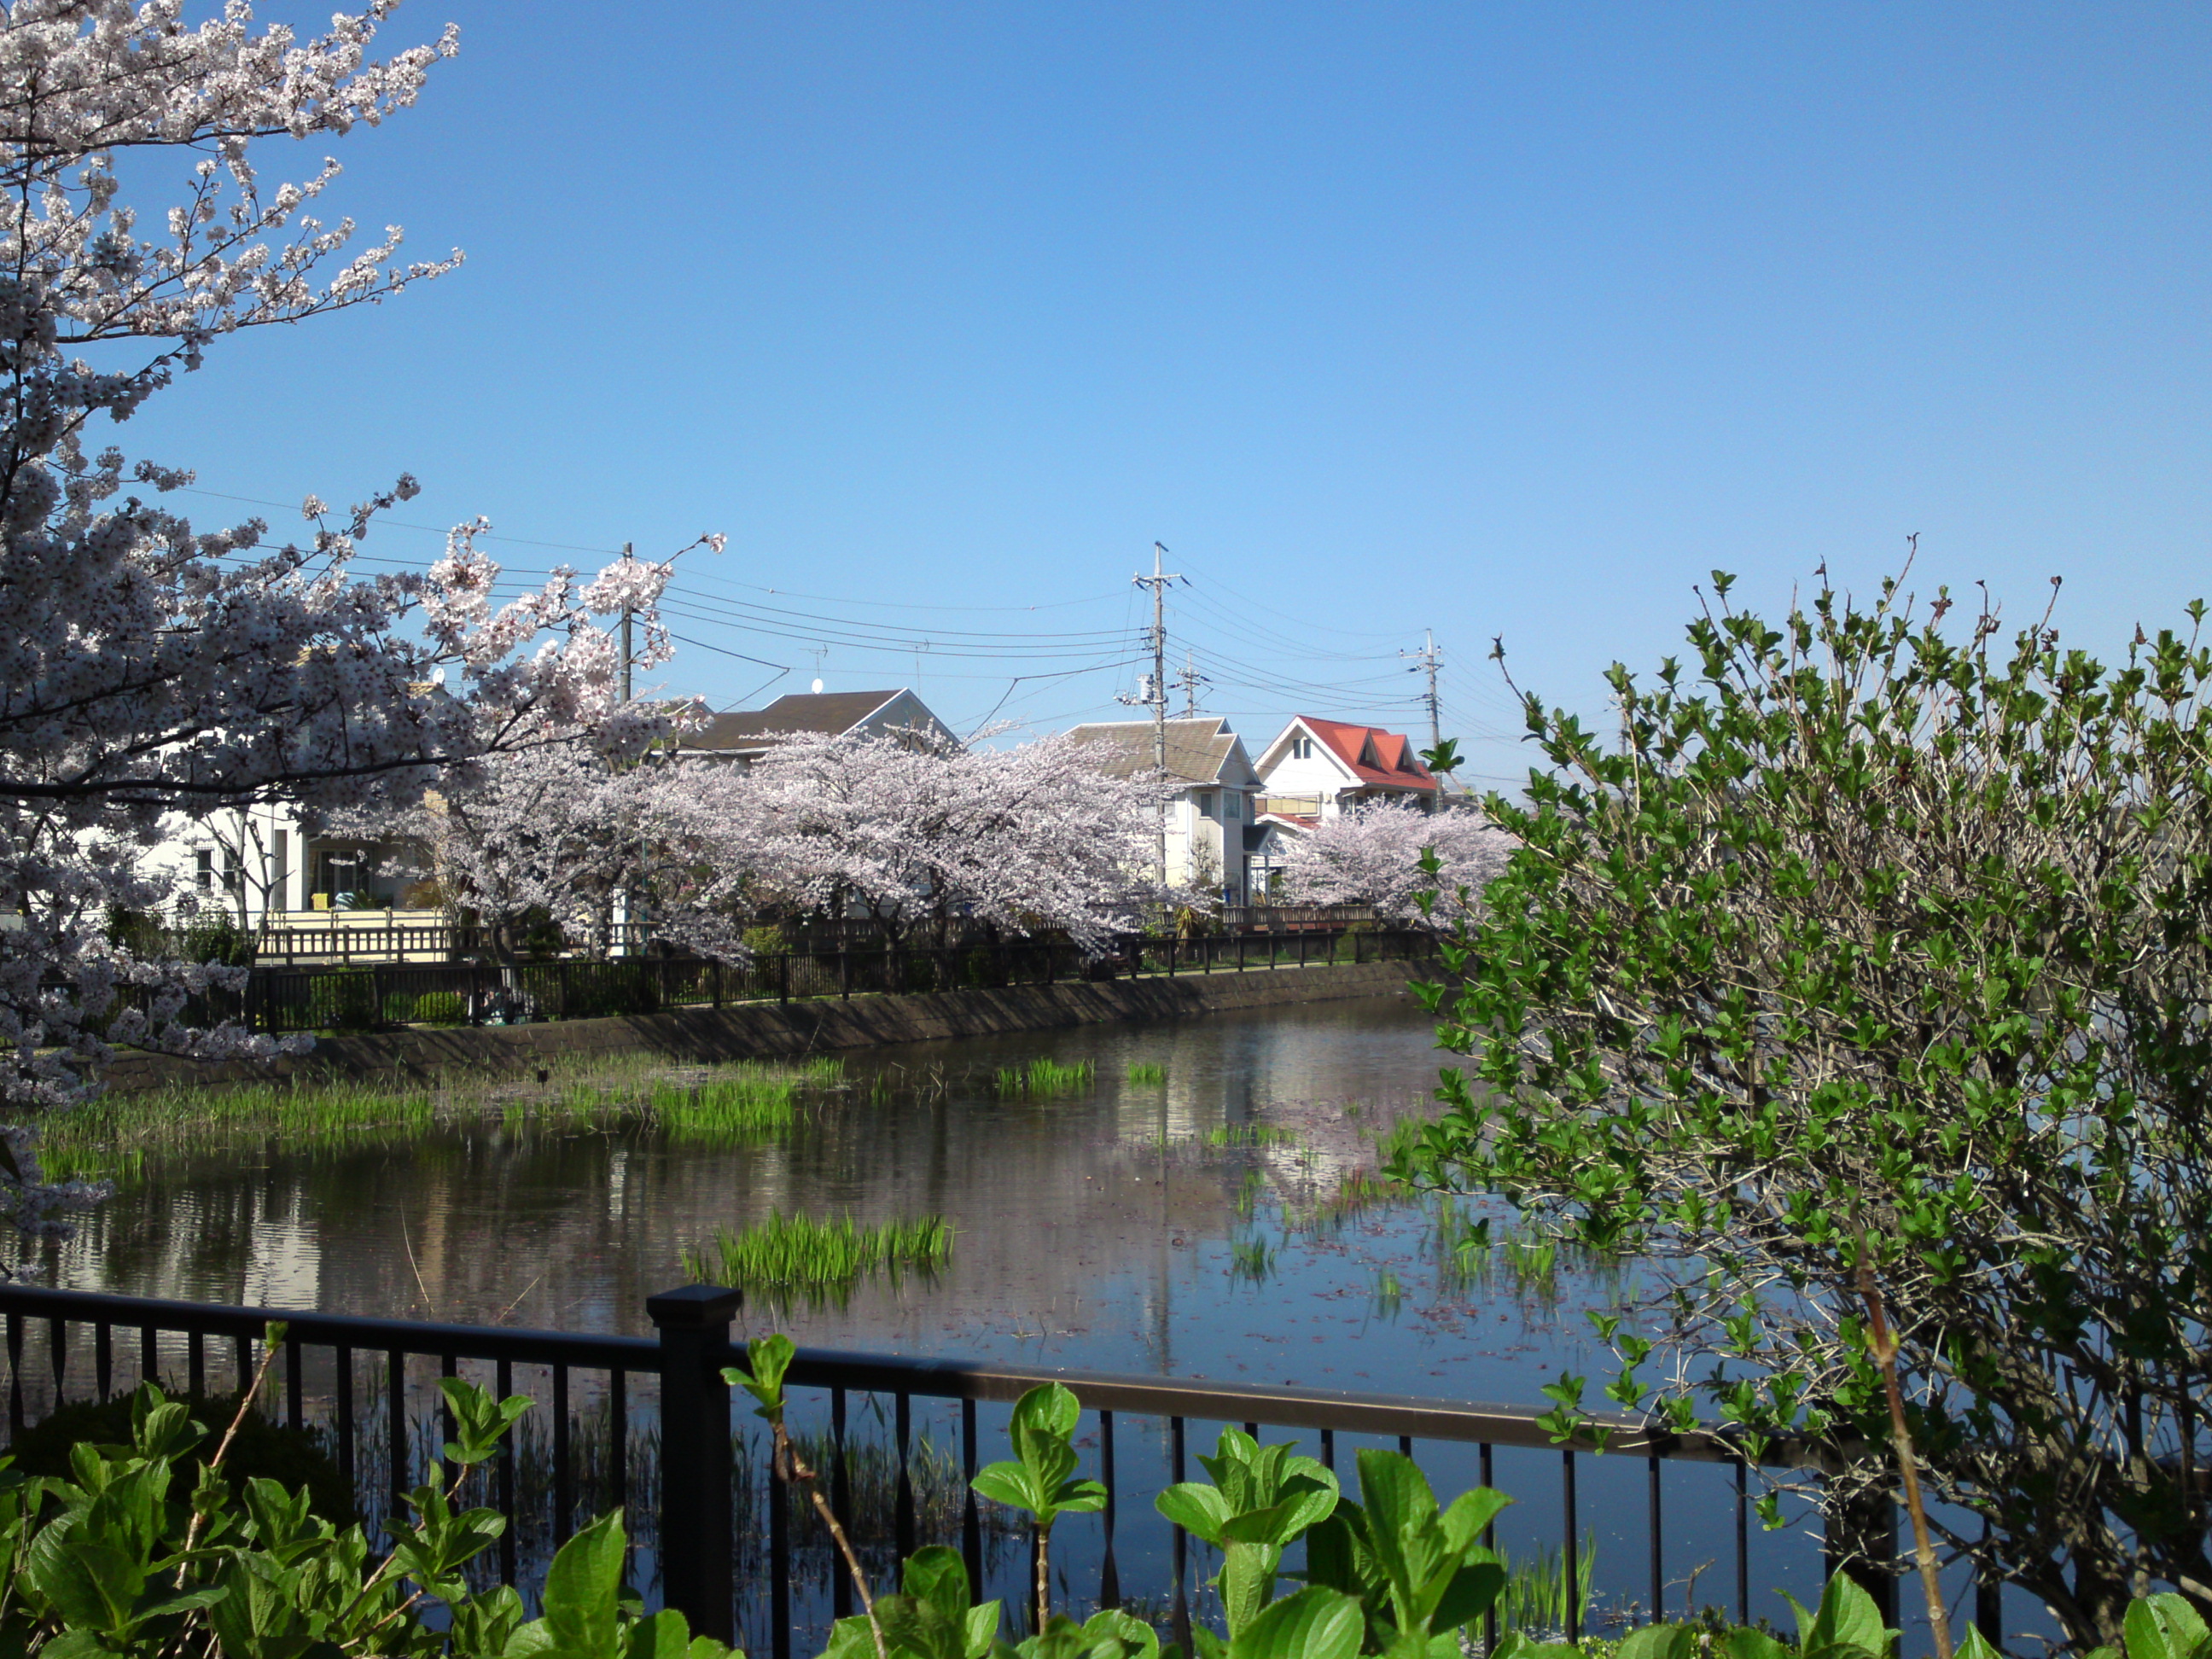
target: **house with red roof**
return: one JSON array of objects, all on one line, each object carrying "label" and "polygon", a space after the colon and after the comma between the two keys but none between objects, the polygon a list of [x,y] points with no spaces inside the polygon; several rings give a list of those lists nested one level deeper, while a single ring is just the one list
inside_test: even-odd
[{"label": "house with red roof", "polygon": [[1364,800],[1399,799],[1432,811],[1442,796],[1441,785],[1417,756],[1407,736],[1382,728],[1303,715],[1294,717],[1254,763],[1261,781],[1261,812],[1317,823]]},{"label": "house with red roof", "polygon": [[1289,843],[1328,817],[1364,802],[1385,799],[1402,800],[1425,811],[1436,810],[1443,795],[1439,781],[1421,761],[1406,735],[1374,726],[1304,715],[1294,717],[1254,763],[1261,782],[1256,816],[1246,836],[1249,884],[1255,895],[1269,892]]}]

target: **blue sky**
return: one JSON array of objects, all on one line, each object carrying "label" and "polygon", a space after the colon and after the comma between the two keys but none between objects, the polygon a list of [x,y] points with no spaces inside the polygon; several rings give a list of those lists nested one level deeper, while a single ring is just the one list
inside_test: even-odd
[{"label": "blue sky", "polygon": [[[1516,719],[1486,652],[1502,634],[1522,684],[1595,711],[1607,661],[1647,665],[1674,647],[1708,569],[1736,570],[1750,602],[1777,606],[1819,562],[1867,586],[1920,534],[1919,584],[1986,580],[2022,615],[2063,575],[2062,629],[2102,651],[2208,594],[2207,125],[2212,13],[2184,5],[768,5],[410,0],[386,38],[404,44],[458,21],[463,47],[413,112],[340,142],[333,208],[469,263],[387,307],[232,342],[131,424],[129,450],[199,469],[198,514],[250,511],[221,497],[354,500],[405,469],[427,488],[397,519],[432,527],[483,512],[510,540],[487,545],[522,570],[630,541],[654,551],[722,529],[730,550],[682,567],[669,685],[742,707],[783,690],[913,684],[956,726],[998,713],[1048,729],[1110,713],[1135,676],[1134,573],[1157,538],[1172,550],[1171,647],[1211,678],[1200,705],[1261,739],[1295,709],[1419,729],[1404,650],[1431,628],[1447,652],[1445,721],[1490,776],[1525,769]],[[438,537],[394,525],[364,551],[425,562]]]}]

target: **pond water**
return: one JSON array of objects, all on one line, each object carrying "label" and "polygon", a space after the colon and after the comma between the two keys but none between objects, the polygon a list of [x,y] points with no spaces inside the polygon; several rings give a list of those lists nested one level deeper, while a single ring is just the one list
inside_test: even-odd
[{"label": "pond water", "polygon": [[[1358,1193],[1379,1133],[1406,1115],[1431,1115],[1438,1063],[1431,1020],[1409,997],[1395,997],[848,1053],[843,1085],[808,1101],[793,1126],[770,1137],[714,1145],[673,1140],[635,1119],[591,1127],[515,1112],[446,1124],[404,1139],[308,1146],[261,1145],[169,1161],[126,1187],[50,1255],[51,1280],[72,1288],[447,1321],[643,1334],[645,1297],[683,1281],[682,1251],[774,1212],[879,1221],[941,1213],[957,1231],[950,1265],[933,1279],[862,1283],[842,1305],[747,1308],[743,1334],[782,1329],[805,1345],[1530,1404],[1563,1369],[1589,1376],[1592,1400],[1612,1366],[1589,1336],[1584,1314],[1618,1297],[1618,1277],[1600,1268],[1492,1250],[1468,1272],[1433,1200]],[[1719,1469],[1670,1465],[1664,1473],[1670,1601],[1710,1569],[1699,1601],[1733,1603],[1736,1509]],[[1581,1524],[1596,1549],[1599,1605],[1634,1603],[1649,1578],[1642,1460],[1583,1459]],[[1556,1454],[1499,1452],[1498,1480],[1519,1498],[1500,1533],[1510,1547],[1557,1545],[1564,1516]],[[1753,1528],[1753,1612],[1786,1616],[1774,1589],[1817,1594],[1818,1548],[1800,1532],[1768,1540]],[[1095,1068],[1095,1085],[1057,1099],[1002,1096],[992,1076],[1042,1056]],[[1445,1496],[1476,1483],[1471,1448],[1435,1448],[1423,1458]],[[1164,1082],[1132,1081],[1132,1065],[1159,1068]],[[1457,1218],[1506,1212],[1461,1200]],[[1124,1575],[1147,1570],[1130,1545]]]},{"label": "pond water", "polygon": [[[1430,1019],[1407,997],[876,1049],[846,1054],[847,1085],[805,1107],[791,1131],[749,1144],[672,1143],[647,1123],[596,1128],[489,1119],[444,1126],[402,1145],[234,1148],[159,1169],[103,1206],[52,1260],[52,1283],[140,1294],[565,1329],[644,1333],[646,1296],[682,1281],[681,1251],[769,1213],[850,1214],[863,1223],[941,1212],[957,1231],[951,1263],[935,1280],[864,1283],[842,1307],[750,1308],[741,1322],[750,1332],[780,1328],[804,1344],[1004,1358],[1090,1368],[1526,1401],[1562,1366],[1591,1369],[1582,1313],[1605,1288],[1566,1272],[1474,1282],[1438,1259],[1435,1203],[1334,1204],[1349,1176],[1375,1164],[1375,1134],[1401,1116],[1429,1114],[1438,1062]],[[995,1071],[1041,1056],[1094,1066],[1096,1086],[1061,1098],[1003,1097],[990,1086]],[[1164,1083],[1130,1082],[1132,1064],[1163,1068]]]}]

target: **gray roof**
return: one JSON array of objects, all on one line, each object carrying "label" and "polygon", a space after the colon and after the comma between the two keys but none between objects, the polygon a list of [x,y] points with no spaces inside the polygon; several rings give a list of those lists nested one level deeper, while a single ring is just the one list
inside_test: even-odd
[{"label": "gray roof", "polygon": [[684,736],[684,747],[714,750],[759,748],[780,737],[799,732],[842,733],[851,730],[901,694],[897,690],[888,690],[786,695],[761,710],[713,714],[703,729]]},{"label": "gray roof", "polygon": [[[1190,783],[1220,785],[1233,788],[1255,788],[1257,781],[1238,738],[1220,718],[1170,720],[1165,722],[1165,769],[1172,776]],[[1099,745],[1109,751],[1102,759],[1102,769],[1110,775],[1127,776],[1151,773],[1154,765],[1154,722],[1144,721],[1086,724],[1073,728],[1067,735],[1074,743]]]}]

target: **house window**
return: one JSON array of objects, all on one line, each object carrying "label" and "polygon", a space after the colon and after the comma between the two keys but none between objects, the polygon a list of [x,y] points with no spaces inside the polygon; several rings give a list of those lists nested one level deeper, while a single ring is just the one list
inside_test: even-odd
[{"label": "house window", "polygon": [[195,852],[195,884],[201,890],[210,890],[213,888],[214,855],[211,849],[201,848]]},{"label": "house window", "polygon": [[272,850],[270,855],[264,902],[266,908],[280,910],[289,908],[287,889],[289,872],[289,831],[280,829],[274,832]]},{"label": "house window", "polygon": [[1240,821],[1243,816],[1242,794],[1233,792],[1225,792],[1224,798],[1224,817],[1228,821]]},{"label": "house window", "polygon": [[1199,792],[1196,797],[1198,811],[1202,817],[1210,818],[1215,816],[1215,804],[1212,791]]},{"label": "house window", "polygon": [[1313,741],[1310,737],[1300,735],[1292,738],[1291,747],[1291,757],[1299,760],[1309,760],[1313,758],[1314,749]]}]

